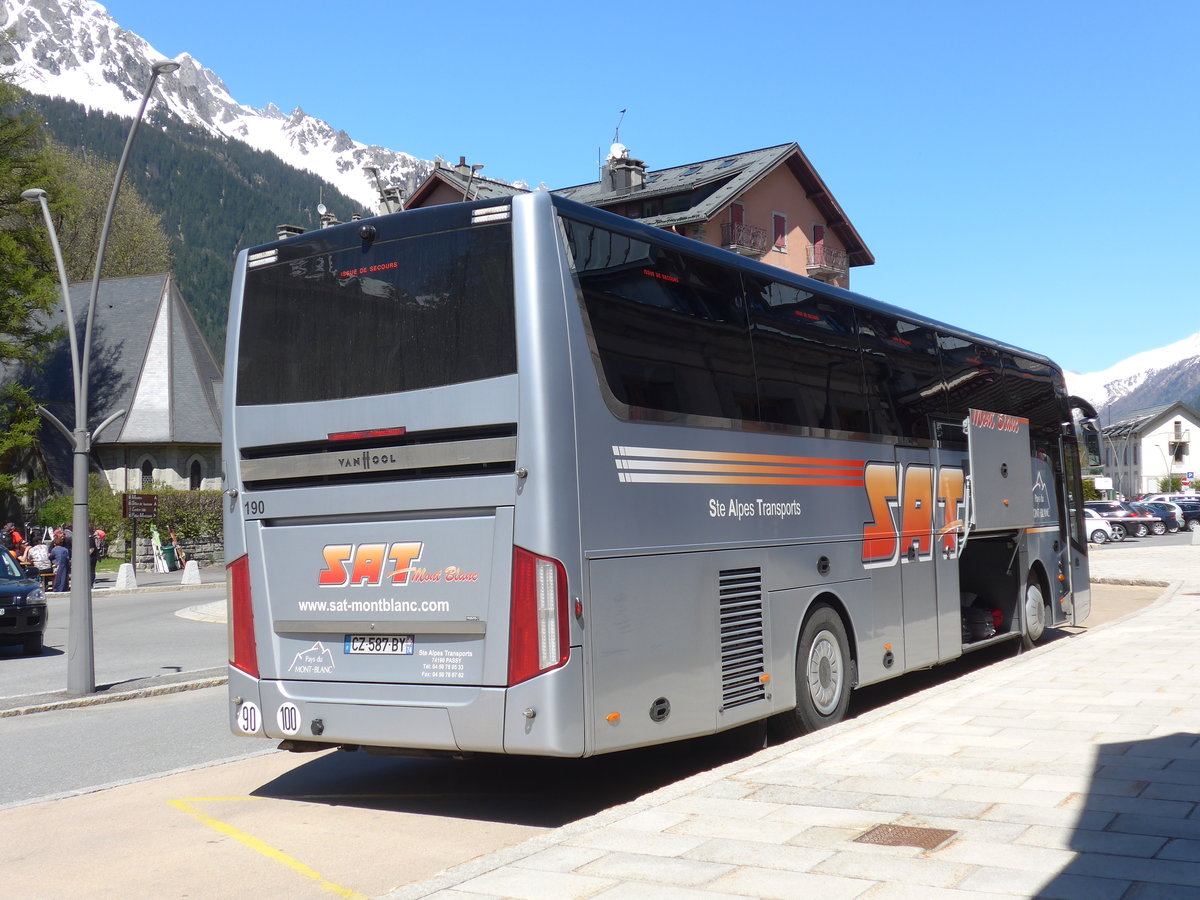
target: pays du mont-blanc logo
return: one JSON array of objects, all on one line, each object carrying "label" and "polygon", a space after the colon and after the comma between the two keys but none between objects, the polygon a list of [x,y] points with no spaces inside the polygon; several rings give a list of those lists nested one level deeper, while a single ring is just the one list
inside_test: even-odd
[{"label": "pays du mont-blanc logo", "polygon": [[298,652],[289,668],[289,673],[313,675],[320,674],[331,674],[334,669],[334,659],[331,651],[318,641],[312,647]]}]

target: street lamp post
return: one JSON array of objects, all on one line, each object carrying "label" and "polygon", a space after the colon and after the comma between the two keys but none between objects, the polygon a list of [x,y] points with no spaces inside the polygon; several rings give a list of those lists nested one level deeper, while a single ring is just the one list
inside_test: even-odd
[{"label": "street lamp post", "polygon": [[69,439],[73,447],[73,544],[71,558],[71,588],[68,645],[68,694],[87,694],[95,692],[91,582],[89,559],[88,471],[91,442],[114,420],[124,414],[123,410],[109,416],[88,434],[88,381],[93,324],[106,245],[120,186],[134,139],[158,77],[178,69],[180,64],[172,60],[158,60],[151,66],[151,76],[132,124],[117,167],[112,190],[101,229],[90,292],[82,348],[78,343],[67,278],[59,244],[49,211],[44,190],[35,188],[23,192],[22,198],[40,202],[57,264],[69,332],[75,412],[75,426],[73,432],[42,406],[38,410]]}]

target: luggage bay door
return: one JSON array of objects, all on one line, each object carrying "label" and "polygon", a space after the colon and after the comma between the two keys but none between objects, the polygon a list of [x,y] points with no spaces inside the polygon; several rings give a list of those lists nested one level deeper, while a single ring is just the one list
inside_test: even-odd
[{"label": "luggage bay door", "polygon": [[1032,491],[1033,482],[1029,422],[1027,418],[972,409],[963,425],[967,435],[969,463],[969,526],[972,531],[992,531],[1030,528],[1035,524]]}]

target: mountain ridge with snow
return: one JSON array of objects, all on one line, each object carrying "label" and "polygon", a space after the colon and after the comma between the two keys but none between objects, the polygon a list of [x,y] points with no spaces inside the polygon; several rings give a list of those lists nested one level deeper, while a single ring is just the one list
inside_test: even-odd
[{"label": "mountain ridge with snow", "polygon": [[1195,407],[1200,403],[1200,331],[1166,346],[1137,353],[1101,371],[1092,373],[1065,373],[1068,387],[1072,393],[1090,401],[1105,421],[1113,421],[1133,411],[1179,401]]},{"label": "mountain ridge with snow", "polygon": [[[12,75],[17,85],[34,94],[64,97],[93,109],[130,117],[145,88],[152,61],[165,58],[140,36],[121,27],[96,0],[0,0],[0,70]],[[164,107],[182,121],[216,136],[233,139],[273,154],[295,168],[314,173],[370,209],[379,207],[378,186],[369,167],[379,168],[381,183],[411,191],[435,165],[406,153],[355,141],[345,132],[296,108],[288,115],[272,104],[260,109],[237,103],[220,77],[185,52],[176,57],[180,70],[159,79],[147,110]]]}]

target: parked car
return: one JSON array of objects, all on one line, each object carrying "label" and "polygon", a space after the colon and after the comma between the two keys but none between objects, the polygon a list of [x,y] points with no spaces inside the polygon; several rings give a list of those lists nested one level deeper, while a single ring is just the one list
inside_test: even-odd
[{"label": "parked car", "polygon": [[1183,527],[1193,532],[1200,530],[1200,502],[1194,502],[1181,500],[1175,501],[1181,512],[1184,518],[1184,523]]},{"label": "parked car", "polygon": [[1115,528],[1120,527],[1125,534],[1138,537],[1143,537],[1150,533],[1153,522],[1160,521],[1157,517],[1142,514],[1134,509],[1130,504],[1120,501],[1085,501],[1085,508],[1092,509],[1102,517],[1109,520]]},{"label": "parked car", "polygon": [[21,644],[25,653],[29,655],[37,655],[42,652],[44,635],[47,619],[47,607],[45,593],[40,583],[27,577],[10,553],[0,550],[0,644]]},{"label": "parked car", "polygon": [[1166,531],[1172,534],[1177,533],[1185,524],[1185,519],[1179,506],[1175,503],[1168,501],[1147,501],[1139,504],[1152,510],[1157,514],[1163,517],[1166,522]]},{"label": "parked car", "polygon": [[1102,544],[1112,541],[1119,541],[1124,539],[1124,530],[1121,529],[1118,536],[1111,523],[1093,510],[1084,508],[1085,529],[1090,543]]},{"label": "parked car", "polygon": [[1132,502],[1127,504],[1136,512],[1150,519],[1146,524],[1150,532],[1156,535],[1161,535],[1167,533],[1169,527],[1168,522],[1174,522],[1174,514],[1168,511],[1158,511],[1146,503],[1138,502]]},{"label": "parked car", "polygon": [[1163,501],[1178,502],[1180,499],[1188,502],[1200,502],[1200,493],[1193,492],[1191,493],[1161,493],[1151,494],[1138,499],[1142,501]]}]

